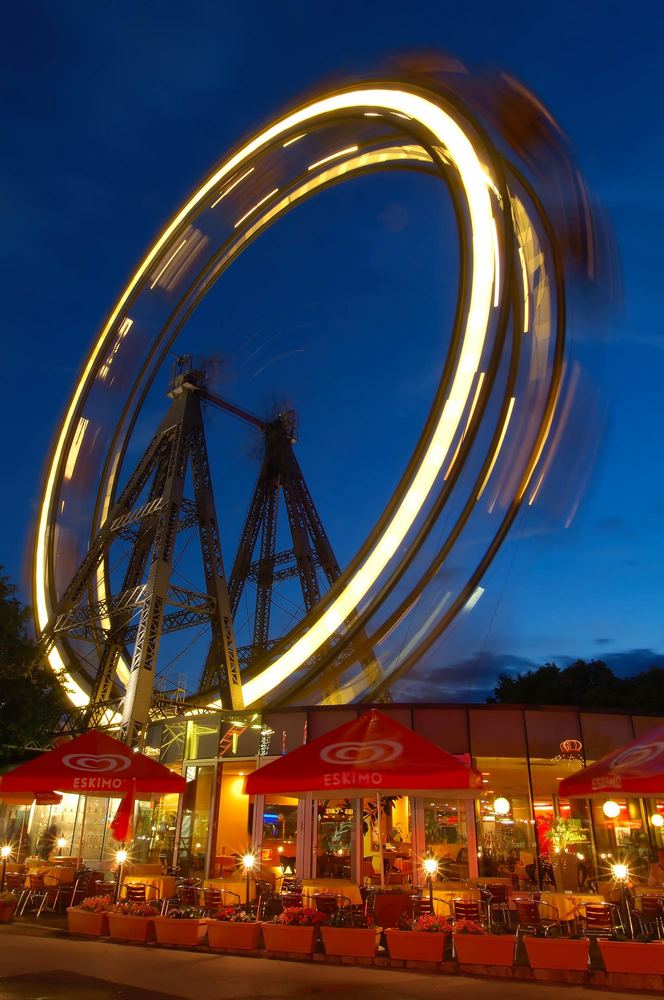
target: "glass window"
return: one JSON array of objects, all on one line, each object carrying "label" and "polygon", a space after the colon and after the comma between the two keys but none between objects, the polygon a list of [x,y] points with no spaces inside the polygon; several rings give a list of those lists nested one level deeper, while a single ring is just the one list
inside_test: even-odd
[{"label": "glass window", "polygon": [[263,868],[278,877],[284,874],[291,875],[296,873],[298,799],[294,796],[271,794],[265,797],[262,828],[262,852]]},{"label": "glass window", "polygon": [[622,746],[627,743],[632,741],[633,735],[630,716],[615,714],[589,713],[581,713],[582,736],[586,761],[589,763]]},{"label": "glass window", "polygon": [[205,871],[211,801],[212,797],[215,769],[211,764],[203,766],[186,766],[185,771],[186,786],[185,790],[178,856],[178,864],[185,876],[200,875]]},{"label": "glass window", "polygon": [[444,881],[468,878],[469,868],[465,802],[443,798],[434,800],[424,799],[424,813],[425,846],[439,861],[440,880]]},{"label": "glass window", "polygon": [[647,833],[644,829],[640,800],[621,798],[607,793],[606,798],[592,800],[592,812],[598,858],[599,878],[611,878],[610,866],[615,862],[627,863],[631,871],[639,880],[648,878],[652,857]]},{"label": "glass window", "polygon": [[531,806],[528,783],[528,773],[525,758],[477,757],[474,764],[482,773],[483,793],[476,806],[479,873],[482,878],[509,877],[521,888],[536,881],[536,853],[535,824]]},{"label": "glass window", "polygon": [[330,799],[317,801],[316,878],[351,878],[351,855],[353,820],[353,802],[348,799]]},{"label": "glass window", "polygon": [[381,885],[381,854],[383,861],[384,882],[389,885],[408,884],[413,881],[412,828],[411,805],[409,797],[405,795],[380,797],[380,812],[377,797],[363,798],[362,803],[362,825],[363,843],[362,876],[365,884]]}]

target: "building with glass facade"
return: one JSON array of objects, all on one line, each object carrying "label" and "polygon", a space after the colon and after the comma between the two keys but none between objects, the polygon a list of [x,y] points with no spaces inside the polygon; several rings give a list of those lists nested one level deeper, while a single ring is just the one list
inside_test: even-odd
[{"label": "building with glass facade", "polygon": [[[358,882],[375,879],[379,870],[378,840],[384,841],[388,882],[421,881],[418,861],[427,850],[437,855],[444,878],[510,876],[517,886],[540,885],[553,878],[557,853],[566,854],[568,889],[602,876],[613,860],[628,858],[632,869],[646,877],[664,846],[664,800],[628,799],[606,794],[615,804],[604,811],[604,800],[564,800],[557,794],[561,779],[662,723],[663,717],[571,708],[470,705],[379,705],[379,710],[482,772],[483,791],[479,800],[399,796],[387,798],[379,815],[375,797],[315,800],[309,795],[245,796],[244,779],[249,772],[354,718],[365,706],[317,707],[259,714],[225,712],[161,722],[150,727],[147,752],[187,778],[185,796],[164,796],[137,804],[131,857],[137,862],[176,863],[184,873],[212,877],[229,871],[250,843],[261,854],[263,871],[267,876],[293,871],[301,878],[332,877]],[[0,806],[0,841],[15,843],[21,859],[55,853],[70,854],[97,863],[110,859],[116,849],[107,830],[119,800],[64,795],[61,804],[4,801]]]}]

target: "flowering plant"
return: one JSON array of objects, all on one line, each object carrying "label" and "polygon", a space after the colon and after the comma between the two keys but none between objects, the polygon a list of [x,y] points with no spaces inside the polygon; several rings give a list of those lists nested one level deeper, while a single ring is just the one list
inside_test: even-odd
[{"label": "flowering plant", "polygon": [[220,910],[216,916],[217,920],[228,922],[255,922],[256,916],[244,909],[237,909],[231,906]]},{"label": "flowering plant", "polygon": [[454,934],[482,935],[486,933],[485,928],[478,922],[463,918],[459,918],[454,924]]},{"label": "flowering plant", "polygon": [[8,892],[2,892],[0,895],[0,903],[4,903],[12,905],[18,903],[18,897],[12,893]]},{"label": "flowering plant", "polygon": [[109,895],[97,895],[83,898],[78,905],[78,908],[88,912],[107,912],[113,908],[113,898]]},{"label": "flowering plant", "polygon": [[451,933],[452,928],[448,918],[442,917],[432,914],[424,914],[417,918],[413,918],[410,914],[403,914],[398,923],[398,929],[402,930],[431,932],[447,934]]},{"label": "flowering plant", "polygon": [[197,907],[191,906],[187,906],[185,907],[178,907],[168,911],[167,917],[171,919],[200,919],[201,913]]},{"label": "flowering plant", "polygon": [[311,926],[315,927],[319,926],[325,922],[325,916],[316,909],[309,907],[287,907],[275,918],[275,922],[283,925],[298,926]]},{"label": "flowering plant", "polygon": [[363,913],[359,914],[355,914],[348,908],[338,910],[329,916],[326,922],[327,926],[341,928],[357,928],[361,929],[374,928],[376,925],[372,918]]},{"label": "flowering plant", "polygon": [[144,917],[153,917],[158,915],[158,909],[149,903],[137,902],[118,902],[111,908],[111,912],[117,913],[129,916]]}]

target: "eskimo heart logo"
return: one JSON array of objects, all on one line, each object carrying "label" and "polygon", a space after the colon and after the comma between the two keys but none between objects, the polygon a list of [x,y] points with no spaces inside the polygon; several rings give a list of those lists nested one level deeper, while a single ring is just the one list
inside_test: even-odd
[{"label": "eskimo heart logo", "polygon": [[392,761],[401,755],[404,747],[396,740],[378,740],[367,742],[342,742],[329,745],[321,750],[320,755],[321,759],[327,763],[341,765],[371,765],[382,764]]},{"label": "eskimo heart logo", "polygon": [[75,770],[88,772],[103,773],[126,770],[131,765],[131,759],[125,755],[108,753],[99,755],[79,753],[64,755],[62,762],[66,767]]},{"label": "eskimo heart logo", "polygon": [[611,764],[612,770],[620,770],[634,768],[638,768],[650,762],[664,752],[664,742],[657,741],[652,743],[643,745],[625,750],[616,757]]}]

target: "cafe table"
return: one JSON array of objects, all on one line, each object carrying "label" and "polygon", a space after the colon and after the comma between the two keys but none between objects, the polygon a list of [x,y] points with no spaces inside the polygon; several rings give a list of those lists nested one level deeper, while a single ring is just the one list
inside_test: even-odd
[{"label": "cafe table", "polygon": [[[439,916],[444,917],[453,915],[453,899],[473,901],[480,901],[482,897],[479,889],[467,888],[452,891],[448,889],[437,890],[434,883],[433,889],[434,903],[434,912]],[[427,898],[428,892],[428,886],[423,891],[423,898]]]},{"label": "cafe table", "polygon": [[[541,902],[555,908],[558,912],[559,919],[565,922],[569,922],[575,919],[580,905],[587,903],[599,903],[603,902],[602,897],[596,894],[591,894],[545,891],[541,892]],[[542,916],[548,916],[547,912],[543,911]]]},{"label": "cafe table", "polygon": [[123,891],[125,886],[135,884],[144,884],[146,887],[146,900],[148,901],[159,899],[170,899],[175,895],[176,887],[176,881],[174,877],[170,876],[142,876],[133,874],[124,876],[120,893],[121,897],[127,894]]},{"label": "cafe table", "polygon": [[303,880],[301,884],[302,894],[313,898],[315,893],[330,894],[334,894],[339,895],[350,901],[351,905],[362,905],[362,898],[359,886],[355,883],[343,879],[324,878],[320,879]]},{"label": "cafe table", "polygon": [[[247,883],[246,878],[240,879],[230,880],[211,878],[213,879],[206,879],[203,883],[203,888],[212,888],[236,894],[242,904],[246,901]],[[249,899],[252,900],[256,898],[256,884],[255,879],[251,878],[250,883]],[[239,902],[230,895],[225,900],[229,906]]]}]

